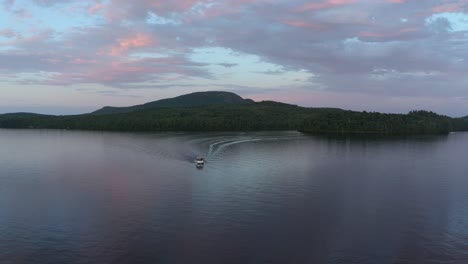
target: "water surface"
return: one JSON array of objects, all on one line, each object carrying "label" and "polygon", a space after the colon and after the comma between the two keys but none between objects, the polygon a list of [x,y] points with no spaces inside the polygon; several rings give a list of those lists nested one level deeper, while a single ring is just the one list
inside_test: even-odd
[{"label": "water surface", "polygon": [[[307,136],[296,132],[185,134],[145,134],[36,130],[0,130],[0,263],[256,263],[468,263],[468,133],[460,133],[434,137],[388,138],[348,138]],[[194,159],[198,154],[206,158],[206,166],[202,169],[195,168]]]}]

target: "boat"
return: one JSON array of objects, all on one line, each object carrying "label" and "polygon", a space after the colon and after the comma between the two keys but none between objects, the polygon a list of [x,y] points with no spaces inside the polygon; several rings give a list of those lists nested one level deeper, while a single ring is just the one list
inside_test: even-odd
[{"label": "boat", "polygon": [[196,162],[196,166],[199,168],[203,167],[204,165],[204,159],[201,157],[197,157],[195,161]]}]

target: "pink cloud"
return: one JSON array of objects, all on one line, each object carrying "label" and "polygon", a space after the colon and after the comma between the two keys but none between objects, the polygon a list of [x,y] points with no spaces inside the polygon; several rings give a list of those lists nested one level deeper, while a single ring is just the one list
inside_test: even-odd
[{"label": "pink cloud", "polygon": [[71,71],[58,74],[53,77],[46,83],[52,85],[66,85],[78,83],[99,83],[116,87],[134,84],[157,79],[161,79],[168,80],[168,78],[177,78],[177,76],[198,75],[202,72],[195,68],[201,65],[189,61],[184,58],[177,57],[155,58],[146,58],[135,60],[122,59],[118,60],[107,59],[103,57],[99,60],[92,60],[75,58],[70,61],[71,64],[86,64],[86,67],[81,67],[81,72]]},{"label": "pink cloud", "polygon": [[304,21],[296,20],[285,20],[287,21],[282,21],[282,23],[293,27],[305,28],[316,29],[322,29],[323,27],[323,25],[308,22]]},{"label": "pink cloud", "polygon": [[203,2],[205,1],[193,0],[181,0],[177,1],[149,1],[149,6],[156,10],[165,10],[176,11],[181,12],[186,11],[198,2]]},{"label": "pink cloud", "polygon": [[95,65],[95,67],[86,69],[86,71],[79,73],[64,73],[54,76],[52,80],[50,80],[49,84],[53,84],[64,85],[72,83],[110,83],[116,81],[124,82],[125,81],[131,82],[136,80],[140,74],[147,72],[149,70],[142,67],[135,66],[127,63],[115,61],[108,63],[102,63],[99,65]]},{"label": "pink cloud", "polygon": [[16,36],[16,33],[11,29],[5,28],[7,29],[0,29],[0,36],[8,38],[12,38]]},{"label": "pink cloud", "polygon": [[92,60],[79,58],[75,58],[70,61],[72,62],[70,63],[79,65],[88,64],[94,64],[98,62],[96,60]]},{"label": "pink cloud", "polygon": [[159,15],[175,12],[186,12],[196,4],[200,3],[201,4],[205,3],[214,2],[213,0],[187,0],[165,1],[141,0],[134,4],[127,0],[111,0],[106,9],[105,17],[110,21],[113,21],[128,18],[137,19],[135,18],[144,19],[149,11]]},{"label": "pink cloud", "polygon": [[[274,0],[226,0],[222,1],[208,0],[172,0],[174,1],[164,0],[157,1],[149,0],[139,0],[137,4],[133,4],[129,1],[125,0],[111,0],[109,4],[105,7],[105,16],[109,22],[124,19],[144,19],[147,15],[150,12],[162,17],[166,17],[168,15],[182,15],[181,21],[188,22],[198,21],[204,19],[222,16],[228,14],[237,14],[243,7],[263,3],[278,3]],[[197,9],[191,9],[195,7]]]},{"label": "pink cloud", "polygon": [[[309,11],[313,11],[327,9],[340,6],[344,6],[354,4],[356,4],[360,2],[363,2],[363,0],[324,0],[326,1],[318,2],[309,2],[304,4],[296,10],[302,12]],[[400,4],[405,2],[407,0],[372,0],[371,2],[395,3]]]},{"label": "pink cloud", "polygon": [[456,12],[463,11],[463,7],[468,4],[468,1],[458,1],[460,2],[453,3],[449,3],[436,6],[431,8],[431,12],[434,13],[454,12]]},{"label": "pink cloud", "polygon": [[97,3],[94,5],[90,6],[87,10],[88,13],[90,14],[94,14],[104,9],[106,7],[103,4]]},{"label": "pink cloud", "polygon": [[389,32],[377,32],[367,31],[359,33],[360,38],[361,37],[374,38],[383,38],[396,37],[404,35],[410,33],[419,31],[419,29],[415,27],[406,27],[408,28],[403,28],[397,31]]},{"label": "pink cloud", "polygon": [[118,39],[117,41],[117,45],[110,47],[109,51],[107,53],[113,56],[119,56],[127,53],[130,49],[142,47],[146,47],[155,44],[156,40],[149,36],[141,33],[137,33],[136,35],[126,38]]},{"label": "pink cloud", "polygon": [[[182,17],[182,21],[189,24],[192,23],[208,19],[216,18],[225,16],[230,15],[238,14],[242,9],[242,7],[255,3],[271,1],[269,0],[228,0],[221,2],[222,1],[214,2],[210,6],[205,5],[201,12],[197,12],[193,14],[187,14]],[[207,3],[211,1],[206,1]]]},{"label": "pink cloud", "polygon": [[[42,31],[36,32],[35,31],[33,35],[26,36],[22,36],[21,34],[11,31],[7,29],[4,33],[3,37],[8,37],[13,39],[4,42],[0,42],[0,46],[19,46],[24,45],[29,46],[27,45],[33,46],[38,44],[39,43],[43,43],[49,40],[53,36],[54,32],[53,30],[49,29]],[[0,32],[0,36],[2,35]]]},{"label": "pink cloud", "polygon": [[340,6],[349,5],[358,2],[358,0],[325,0],[327,1],[319,2],[312,2],[303,4],[302,6],[297,9],[297,11],[301,12],[328,9],[333,7]]}]

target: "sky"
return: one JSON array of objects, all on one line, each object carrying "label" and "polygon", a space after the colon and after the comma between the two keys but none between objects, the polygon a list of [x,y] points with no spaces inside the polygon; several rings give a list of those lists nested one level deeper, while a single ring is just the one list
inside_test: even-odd
[{"label": "sky", "polygon": [[468,116],[468,0],[269,0],[79,0],[0,0],[0,112],[34,112],[50,114],[73,114],[89,112],[106,105],[119,106],[133,105],[193,92],[217,90],[229,91],[257,101],[273,100],[310,107],[336,107],[360,111],[374,111],[398,113],[424,109],[452,116]]}]

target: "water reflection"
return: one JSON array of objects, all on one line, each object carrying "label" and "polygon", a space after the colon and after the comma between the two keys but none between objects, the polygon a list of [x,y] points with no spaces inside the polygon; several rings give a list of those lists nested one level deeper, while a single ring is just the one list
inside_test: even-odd
[{"label": "water reflection", "polygon": [[[468,257],[468,194],[466,190],[468,165],[463,158],[467,155],[468,134],[458,133],[447,136],[400,138],[310,136],[292,132],[190,134],[182,133],[156,134],[139,134],[34,130],[0,130],[0,240],[0,263],[317,263],[463,263]],[[193,161],[198,154],[208,161],[203,170],[197,170]]]}]

